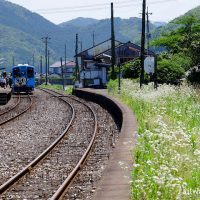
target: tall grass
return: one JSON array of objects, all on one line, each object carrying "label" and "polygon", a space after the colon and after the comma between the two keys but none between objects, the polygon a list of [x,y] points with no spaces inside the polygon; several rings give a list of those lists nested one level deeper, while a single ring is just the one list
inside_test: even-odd
[{"label": "tall grass", "polygon": [[132,173],[132,199],[149,199],[154,200],[159,199],[168,200],[181,199],[179,200],[200,199],[200,98],[198,92],[189,86],[176,87],[167,85],[162,85],[156,91],[153,87],[153,85],[146,85],[140,90],[139,85],[134,83],[130,80],[123,80],[121,94],[117,94],[117,83],[112,81],[108,85],[108,89],[116,95],[123,101],[130,106],[136,115],[138,126],[138,135],[136,148],[133,151],[135,162]]}]

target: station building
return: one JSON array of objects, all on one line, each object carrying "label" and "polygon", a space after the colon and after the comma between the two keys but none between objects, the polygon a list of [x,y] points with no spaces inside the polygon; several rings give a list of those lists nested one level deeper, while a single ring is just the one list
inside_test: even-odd
[{"label": "station building", "polygon": [[[85,50],[74,56],[78,57],[80,61],[80,83],[81,87],[85,87],[104,88],[106,85],[108,81],[108,73],[109,69],[111,66],[111,39],[109,39],[92,47]],[[140,46],[130,42],[125,43],[115,40],[115,63],[120,65],[126,62],[132,61],[140,57],[141,51],[141,50]],[[155,54],[153,52],[149,51],[145,53],[152,56]]]}]

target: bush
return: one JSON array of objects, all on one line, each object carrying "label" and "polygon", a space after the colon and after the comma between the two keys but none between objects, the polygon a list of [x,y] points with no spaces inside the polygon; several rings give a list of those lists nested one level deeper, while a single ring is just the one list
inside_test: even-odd
[{"label": "bush", "polygon": [[139,59],[132,62],[127,63],[122,66],[122,74],[123,78],[139,78],[140,74],[140,60]]},{"label": "bush", "polygon": [[157,75],[158,79],[158,83],[176,84],[178,84],[180,83],[180,79],[184,77],[185,71],[185,69],[187,69],[189,65],[189,62],[184,58],[178,55],[175,55],[168,59],[163,59],[159,61],[158,60]]},{"label": "bush", "polygon": [[196,67],[195,67],[190,70],[188,75],[187,78],[188,81],[193,84],[200,84],[200,65]]}]

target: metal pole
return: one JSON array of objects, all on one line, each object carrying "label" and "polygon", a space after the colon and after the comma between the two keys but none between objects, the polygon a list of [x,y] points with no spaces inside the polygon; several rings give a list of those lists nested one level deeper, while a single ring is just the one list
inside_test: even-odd
[{"label": "metal pole", "polygon": [[140,87],[141,89],[143,82],[144,84],[144,66],[145,50],[145,18],[146,4],[146,0],[143,0],[143,4],[142,8],[143,6],[142,13],[142,27],[141,42],[141,68],[140,83]]}]

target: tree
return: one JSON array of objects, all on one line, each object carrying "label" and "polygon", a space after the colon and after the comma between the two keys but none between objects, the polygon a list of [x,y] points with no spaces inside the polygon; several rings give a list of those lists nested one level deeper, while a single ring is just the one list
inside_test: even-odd
[{"label": "tree", "polygon": [[178,28],[174,30],[167,33],[162,37],[155,40],[151,43],[155,46],[162,46],[166,48],[168,52],[168,53],[172,54],[183,53],[184,56],[191,58],[191,62],[192,66],[199,64],[199,60],[200,42],[200,22],[197,18],[192,15],[188,16],[185,16],[172,22],[178,25]]},{"label": "tree", "polygon": [[123,78],[139,78],[140,74],[140,61],[138,58],[137,60],[123,64],[122,67],[122,74]]},{"label": "tree", "polygon": [[[190,16],[185,16],[171,22],[177,25],[176,29],[164,34],[162,37],[157,39],[153,41],[153,46],[161,46],[166,48],[167,52],[160,56],[158,63],[158,81],[162,83],[164,82],[169,83],[178,83],[178,80],[182,78],[185,72],[195,66],[199,65],[200,61],[199,57],[200,53],[200,22],[197,18],[192,15],[188,15]],[[194,75],[189,78],[193,77],[197,77]]]},{"label": "tree", "polygon": [[166,58],[158,60],[158,67],[157,72],[158,82],[160,83],[175,84],[179,84],[180,82],[180,80],[183,76],[185,71],[183,67],[182,68],[182,63],[185,62],[184,57],[182,60],[181,56],[178,60],[177,57],[178,56],[171,56],[173,57],[166,59]]}]

